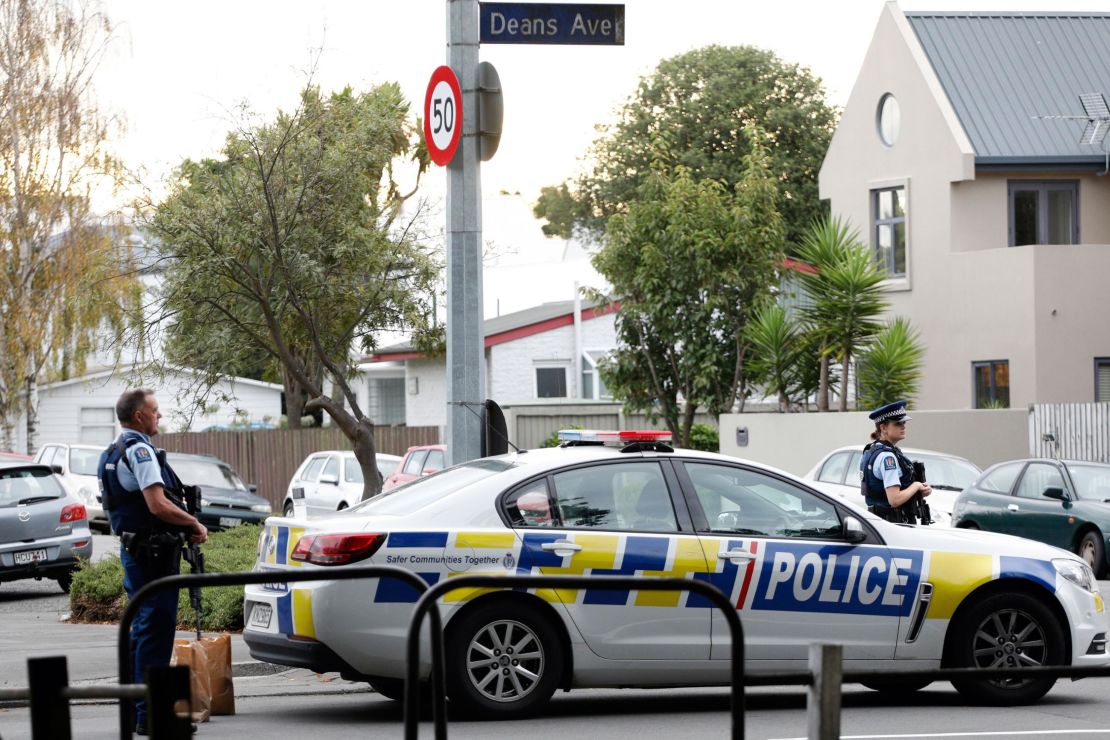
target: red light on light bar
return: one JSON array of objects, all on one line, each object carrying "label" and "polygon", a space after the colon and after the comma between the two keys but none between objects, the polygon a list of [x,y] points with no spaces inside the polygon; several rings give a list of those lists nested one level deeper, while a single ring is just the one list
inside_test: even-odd
[{"label": "red light on light bar", "polygon": [[668,431],[640,430],[619,431],[619,437],[622,442],[670,442],[672,439],[672,433]]},{"label": "red light on light bar", "polygon": [[360,561],[372,556],[384,542],[385,535],[377,533],[369,534],[351,534],[307,535],[301,538],[290,556],[292,560],[320,565],[341,565]]}]

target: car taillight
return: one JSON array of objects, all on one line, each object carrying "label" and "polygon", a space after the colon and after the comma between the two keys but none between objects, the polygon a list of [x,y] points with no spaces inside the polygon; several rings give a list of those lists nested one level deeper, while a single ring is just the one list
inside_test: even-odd
[{"label": "car taillight", "polygon": [[60,523],[70,523],[88,518],[85,506],[80,504],[71,504],[64,507],[61,512]]},{"label": "car taillight", "polygon": [[377,533],[371,534],[352,534],[306,535],[300,539],[290,557],[294,560],[319,565],[340,565],[356,562],[371,557],[384,543],[385,535]]}]

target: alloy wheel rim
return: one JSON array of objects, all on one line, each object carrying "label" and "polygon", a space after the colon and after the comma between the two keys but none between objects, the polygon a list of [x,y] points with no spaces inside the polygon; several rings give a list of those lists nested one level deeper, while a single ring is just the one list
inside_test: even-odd
[{"label": "alloy wheel rim", "polygon": [[1093,568],[1095,567],[1095,547],[1093,543],[1089,541],[1084,541],[1081,550],[1081,556],[1087,563],[1087,564]]},{"label": "alloy wheel rim", "polygon": [[[1045,632],[1039,622],[1027,613],[1016,609],[1003,609],[992,613],[982,620],[975,632],[972,646],[975,665],[981,668],[1012,668],[1041,666],[1046,663],[1048,649]],[[1010,688],[1025,684],[1024,679],[990,679],[991,684],[1001,687]]]},{"label": "alloy wheel rim", "polygon": [[468,677],[475,689],[490,700],[505,703],[518,701],[531,693],[538,684],[543,674],[545,658],[541,641],[533,630],[520,622],[512,620],[498,620],[488,624],[477,632],[469,643],[465,657]]}]

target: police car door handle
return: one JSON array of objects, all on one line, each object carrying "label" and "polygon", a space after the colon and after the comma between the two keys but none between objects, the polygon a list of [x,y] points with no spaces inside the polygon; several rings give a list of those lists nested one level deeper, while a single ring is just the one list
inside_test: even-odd
[{"label": "police car door handle", "polygon": [[541,548],[546,551],[552,551],[558,554],[578,552],[582,550],[582,546],[576,544],[570,541],[564,540],[541,544]]},{"label": "police car door handle", "polygon": [[747,551],[736,549],[727,551],[722,551],[718,553],[718,558],[723,559],[742,562],[754,560],[754,555]]},{"label": "police car door handle", "polygon": [[1016,504],[1010,504],[1006,507],[1009,511],[1016,512],[1020,510],[1020,507]]}]

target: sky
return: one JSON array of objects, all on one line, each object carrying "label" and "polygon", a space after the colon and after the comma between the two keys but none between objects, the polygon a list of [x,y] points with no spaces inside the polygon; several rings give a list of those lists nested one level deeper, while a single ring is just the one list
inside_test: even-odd
[{"label": "sky", "polygon": [[[574,280],[596,285],[596,276],[579,250],[575,259],[565,260],[562,240],[545,239],[529,213],[543,185],[555,185],[579,173],[598,124],[612,121],[639,81],[662,59],[709,44],[752,45],[773,50],[787,62],[802,64],[823,80],[830,105],[841,107],[846,102],[883,6],[883,0],[682,0],[626,0],[626,41],[624,46],[482,45],[479,57],[497,67],[504,92],[504,130],[496,157],[482,165],[483,237],[495,246],[484,277],[486,316],[523,309],[542,301],[571,299]],[[292,108],[316,57],[315,81],[328,91],[350,85],[360,91],[389,80],[398,82],[416,114],[421,110],[428,80],[435,67],[446,63],[446,0],[207,0],[104,0],[103,8],[116,26],[117,40],[96,77],[102,103],[126,121],[126,130],[114,149],[150,185],[157,186],[182,159],[216,155],[242,103],[269,120],[278,108]],[[905,0],[902,10],[1107,10],[1106,0]],[[446,172],[436,167],[424,180],[423,191],[433,204],[441,202]]]}]

